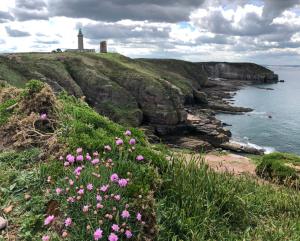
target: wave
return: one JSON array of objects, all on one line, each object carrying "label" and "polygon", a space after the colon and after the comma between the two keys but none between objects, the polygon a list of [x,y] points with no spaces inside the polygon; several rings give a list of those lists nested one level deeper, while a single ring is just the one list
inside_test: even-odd
[{"label": "wave", "polygon": [[[264,152],[264,154],[269,154],[277,151],[276,150],[274,147],[263,146],[260,146],[256,144],[252,143],[248,141],[247,142],[243,142],[236,140],[231,140],[232,143],[236,143],[243,146],[254,148],[258,150],[263,150]],[[243,138],[246,140],[248,140],[248,138],[246,137]]]}]

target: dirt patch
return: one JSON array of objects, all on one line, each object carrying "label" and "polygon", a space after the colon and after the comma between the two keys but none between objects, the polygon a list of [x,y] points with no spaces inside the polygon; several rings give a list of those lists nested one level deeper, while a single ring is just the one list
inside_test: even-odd
[{"label": "dirt patch", "polygon": [[227,154],[219,155],[211,153],[207,154],[204,156],[197,154],[186,154],[186,153],[182,155],[186,158],[186,162],[187,161],[194,159],[199,159],[203,160],[205,164],[206,164],[213,170],[220,173],[230,173],[234,175],[241,175],[245,174],[253,176],[256,176],[255,169],[256,171],[256,166],[249,158],[242,156],[234,154]]},{"label": "dirt patch", "polygon": [[235,175],[248,174],[255,176],[256,176],[255,169],[256,171],[256,166],[249,158],[242,156],[234,154],[228,154],[219,156],[217,155],[211,154],[207,154],[205,157],[205,162],[214,170],[218,172],[227,172],[231,173]]}]

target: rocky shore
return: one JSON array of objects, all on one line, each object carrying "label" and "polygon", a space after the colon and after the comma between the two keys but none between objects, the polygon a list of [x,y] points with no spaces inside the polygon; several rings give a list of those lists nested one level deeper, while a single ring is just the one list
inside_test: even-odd
[{"label": "rocky shore", "polygon": [[250,108],[233,106],[233,98],[236,92],[245,86],[254,84],[273,83],[278,83],[278,76],[274,74],[272,80],[269,75],[267,83],[264,81],[260,82],[257,80],[264,80],[264,77],[256,77],[252,82],[247,76],[246,80],[241,80],[227,79],[210,76],[206,85],[201,88],[201,90],[194,91],[194,95],[195,101],[193,105],[186,105],[185,109],[188,114],[186,123],[176,127],[177,128],[163,128],[162,126],[155,128],[156,132],[162,139],[166,143],[173,147],[191,149],[195,151],[209,151],[217,149],[221,149],[239,153],[245,153],[258,155],[263,154],[264,150],[259,149],[234,142],[230,139],[232,135],[229,129],[226,128],[227,124],[222,122],[216,118],[216,113],[239,114],[244,114],[254,110]]}]

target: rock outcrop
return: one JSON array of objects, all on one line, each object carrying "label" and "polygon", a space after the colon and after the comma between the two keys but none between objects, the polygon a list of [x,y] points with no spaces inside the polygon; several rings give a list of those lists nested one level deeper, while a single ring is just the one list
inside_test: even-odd
[{"label": "rock outcrop", "polygon": [[209,77],[214,78],[219,78],[233,80],[242,80],[254,82],[259,83],[271,83],[278,82],[278,75],[273,73],[274,72],[262,66],[256,64],[250,63],[226,63],[211,62],[207,63],[199,63],[200,66],[205,70]]}]

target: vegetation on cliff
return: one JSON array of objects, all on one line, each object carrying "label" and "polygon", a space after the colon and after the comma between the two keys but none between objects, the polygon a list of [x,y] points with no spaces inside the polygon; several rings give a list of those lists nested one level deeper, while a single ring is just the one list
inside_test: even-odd
[{"label": "vegetation on cliff", "polygon": [[284,153],[270,153],[272,154],[265,155],[259,158],[256,158],[259,163],[256,170],[257,174],[263,178],[278,184],[282,184],[293,187],[299,190],[300,186],[300,157],[292,154]]},{"label": "vegetation on cliff", "polygon": [[[296,190],[285,187],[274,187],[270,185],[262,185],[247,177],[235,177],[228,174],[219,174],[212,172],[200,159],[186,163],[179,157],[172,157],[172,153],[163,146],[153,146],[148,143],[143,133],[133,128],[128,129],[98,114],[83,101],[62,92],[56,97],[49,86],[32,80],[23,91],[7,86],[0,88],[0,113],[7,113],[0,125],[0,166],[1,170],[0,177],[0,214],[9,220],[9,226],[0,235],[0,239],[17,238],[24,240],[48,240],[90,240],[118,240],[147,240],[298,240],[300,229],[300,195]],[[14,101],[8,104],[8,97]]]}]

